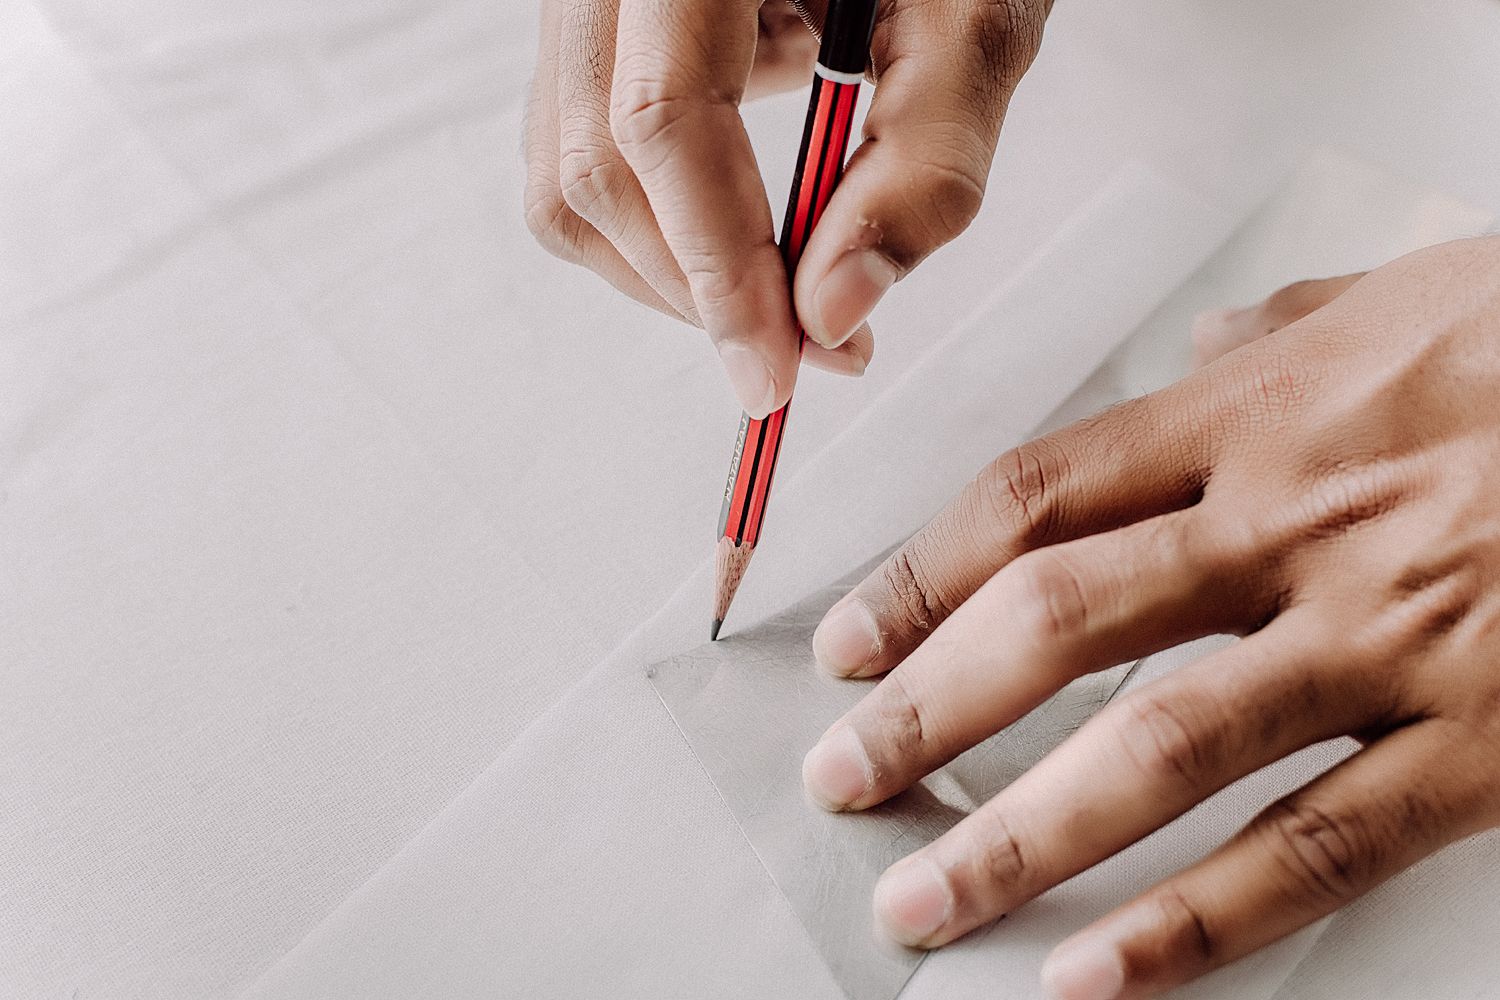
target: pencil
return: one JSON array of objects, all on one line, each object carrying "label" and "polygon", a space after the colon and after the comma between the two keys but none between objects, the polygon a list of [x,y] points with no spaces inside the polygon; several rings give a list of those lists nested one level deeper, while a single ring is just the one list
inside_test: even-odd
[{"label": "pencil", "polygon": [[[790,281],[808,239],[841,177],[859,89],[867,62],[878,0],[831,0],[825,21],[800,150],[781,232],[780,247]],[[742,414],[721,507],[715,563],[715,590],[711,640],[716,640],[758,541],[791,401],[762,420]]]}]

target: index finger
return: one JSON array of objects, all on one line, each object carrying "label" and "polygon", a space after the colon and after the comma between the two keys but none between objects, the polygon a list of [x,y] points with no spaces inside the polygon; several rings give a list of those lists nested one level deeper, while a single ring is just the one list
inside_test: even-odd
[{"label": "index finger", "polygon": [[686,276],[703,323],[715,343],[742,404],[752,416],[763,417],[789,400],[797,372],[799,337],[790,301],[786,270],[777,247],[768,200],[738,108],[752,63],[758,30],[758,0],[622,0],[611,108],[611,129],[623,156],[639,179],[667,243]]},{"label": "index finger", "polygon": [[1027,551],[1105,531],[1193,505],[1202,493],[1211,458],[1199,397],[1187,382],[1136,400],[1132,400],[1007,452],[983,470],[949,505],[829,611],[814,633],[813,646],[819,665],[842,676],[871,676],[889,671],[1003,566]]}]

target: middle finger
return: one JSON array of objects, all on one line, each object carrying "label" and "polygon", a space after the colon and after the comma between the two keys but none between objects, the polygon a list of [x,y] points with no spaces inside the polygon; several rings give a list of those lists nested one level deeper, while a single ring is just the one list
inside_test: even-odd
[{"label": "middle finger", "polygon": [[998,916],[1131,844],[1239,778],[1311,744],[1351,732],[1386,711],[1370,685],[1343,683],[1353,677],[1347,654],[1335,654],[1334,626],[1305,606],[1292,610],[1256,635],[1147,686],[1113,704],[997,796],[927,847],[892,866],[877,885],[874,904],[881,923],[893,937],[909,944],[937,947]]},{"label": "middle finger", "polygon": [[1240,562],[1220,531],[1207,531],[1201,506],[1026,554],[1001,569],[823,737],[804,762],[804,780],[810,794],[832,809],[865,808],[885,800],[1025,714],[1073,678],[1214,632],[1234,629],[1262,613],[1256,594],[1240,594],[1248,585],[1237,570]]},{"label": "middle finger", "polygon": [[641,184],[669,247],[689,282],[697,309],[747,413],[761,418],[785,404],[791,395],[799,362],[799,343],[784,264],[776,243],[767,196],[738,106],[752,63],[757,32],[758,0],[622,0],[611,102],[611,134]]},{"label": "middle finger", "polygon": [[[557,179],[565,206],[612,247],[612,256],[623,259],[625,267],[691,325],[703,326],[689,283],[667,243],[638,178],[626,162],[610,132],[609,112],[618,19],[617,1],[557,0],[562,6],[556,48],[557,67],[554,88]],[[802,360],[815,367],[841,375],[861,375],[872,358],[873,344],[867,323],[854,338],[832,350],[810,342],[804,345]]]}]

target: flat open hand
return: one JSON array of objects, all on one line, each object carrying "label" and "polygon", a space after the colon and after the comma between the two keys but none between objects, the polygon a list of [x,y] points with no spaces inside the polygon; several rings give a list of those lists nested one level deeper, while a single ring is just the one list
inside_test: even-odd
[{"label": "flat open hand", "polygon": [[830,809],[861,809],[885,800],[1034,708],[1072,678],[1212,633],[1235,633],[1246,639],[1115,701],[1035,767],[937,841],[890,867],[875,890],[876,919],[898,940],[927,948],[945,944],[1124,848],[1239,778],[1313,743],[1351,734],[1365,745],[1342,764],[1269,807],[1220,849],[1059,945],[1042,974],[1053,995],[1071,1000],[1149,996],[1234,960],[1326,914],[1447,843],[1500,822],[1500,238],[1447,243],[1321,290],[1322,306],[1167,388],[1015,449],[989,466],[947,509],[826,615],[813,640],[821,666],[843,676],[888,675],[809,752],[803,773],[808,792]]}]

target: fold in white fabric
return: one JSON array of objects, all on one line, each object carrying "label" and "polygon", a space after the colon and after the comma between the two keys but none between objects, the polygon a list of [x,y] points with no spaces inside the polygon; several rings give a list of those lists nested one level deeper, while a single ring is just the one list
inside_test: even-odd
[{"label": "fold in white fabric", "polygon": [[[840,997],[838,984],[669,719],[644,676],[645,665],[703,642],[711,583],[709,551],[700,549],[700,565],[673,597],[559,704],[533,724],[467,792],[248,991],[246,997],[317,996],[402,997],[417,991],[475,997],[500,992],[543,999],[599,995],[757,997],[779,994],[784,981],[809,1000]],[[785,446],[794,465],[783,471],[759,552],[725,628],[726,635],[777,610],[789,595],[806,594],[913,531],[990,457],[1026,436],[1227,237],[1235,221],[1146,170],[1134,166],[1121,172],[1010,280],[986,297],[866,412],[813,447],[799,435]],[[1001,963],[1000,977],[985,969],[986,989],[1031,994],[1035,972]],[[1042,371],[1028,363],[1045,342],[1052,362]],[[521,820],[545,803],[535,824]]]},{"label": "fold in white fabric", "polygon": [[[636,665],[699,640],[698,614],[651,616],[675,595],[691,606],[736,414],[707,344],[536,249],[521,220],[520,121],[535,61],[535,3],[524,0],[112,0],[18,0],[0,5],[0,759],[0,995],[206,1000],[240,995],[313,996],[384,968],[404,925],[428,928],[404,982],[416,996],[458,980],[497,995],[606,981],[613,996],[764,992],[819,997],[837,988],[654,699],[628,671],[577,683],[629,636]],[[1238,214],[1255,204],[1312,144],[1330,142],[1477,204],[1500,206],[1494,68],[1500,61],[1500,9],[1490,0],[1343,0],[1225,5],[1122,0],[1057,6],[1042,55],[1013,100],[985,207],[963,240],[911,275],[876,312],[877,360],[858,383],[805,374],[770,529],[789,551],[758,556],[743,622],[839,575],[874,550],[835,523],[825,558],[785,591],[774,562],[823,545],[797,528],[899,507],[909,530],[957,486],[924,452],[921,433],[964,434],[955,459],[976,464],[1025,428],[1010,392],[1060,365],[1050,348],[1005,338],[1047,316],[1108,339],[1139,321],[1127,314],[1177,280],[1160,258],[1125,290],[1100,277],[1127,265],[1102,254],[1033,283],[1030,316],[980,315],[964,336],[999,346],[1004,377],[960,424],[919,423],[892,454],[833,484],[794,481],[820,454],[1134,160]],[[1328,965],[1302,964],[1300,1000],[1326,998],[1339,979],[1377,984],[1393,965],[1422,978],[1486,955],[1460,925],[1476,910],[1485,855],[1453,854],[1397,883],[1457,893],[1442,948],[1381,895],[1353,909]],[[803,98],[795,94],[746,109],[773,198],[786,187]],[[950,381],[906,387],[901,412],[941,418]],[[701,982],[672,977],[673,955],[703,951],[722,960]],[[956,949],[912,980],[963,984],[964,958]],[[1285,260],[1324,271],[1316,241]],[[1166,212],[1148,253],[1183,219]],[[676,826],[638,810],[652,795]],[[1111,236],[1110,255],[1135,255],[1132,242]]]},{"label": "fold in white fabric", "polygon": [[[726,852],[723,805],[702,773],[674,762],[670,787],[640,761],[689,757],[637,675],[644,663],[699,641],[710,581],[706,561],[667,605],[538,723],[449,810],[260,981],[248,996],[400,996],[419,985],[462,997],[504,988],[541,997],[591,995],[629,969],[618,988],[628,995],[765,996],[753,953],[799,983],[798,996],[833,997],[852,980],[807,938],[789,934],[781,922],[807,916],[774,888],[786,870],[758,878],[746,855],[724,868],[726,892],[719,894],[695,863],[698,839],[712,833],[712,853]],[[1078,417],[1120,397],[1170,380],[1187,362],[1186,330],[1194,311],[1227,302],[1246,302],[1298,274],[1357,268],[1364,255],[1391,253],[1483,225],[1481,213],[1343,157],[1326,153],[1315,159],[1210,255],[1232,224],[1145,172],[1125,172],[1003,288],[861,417],[781,484],[776,511],[797,511],[777,523],[734,611],[751,621],[773,610],[775,597],[866,556],[871,538],[900,538],[926,518],[907,503],[934,509],[971,470],[1029,427],[1127,331],[1136,331],[1050,422]],[[1160,832],[981,933],[930,957],[908,983],[904,997],[1033,996],[1038,966],[1057,940],[1223,841],[1259,808],[1340,758],[1348,746],[1318,746],[1244,780]],[[1186,989],[1183,996],[1257,1000],[1271,996],[1317,940],[1319,924]],[[512,841],[492,824],[554,786],[575,789],[574,823],[598,836],[596,852],[577,856],[578,834]],[[1020,338],[1064,338],[1048,386],[1008,384],[1012,362],[985,359],[1018,347],[975,334],[1002,322]],[[1152,658],[1132,683],[1144,683],[1213,647],[1212,639]],[[739,923],[746,903],[751,913],[778,912],[777,933],[746,939]],[[859,500],[860,518],[807,502],[835,485]],[[619,740],[618,758],[575,747],[596,726]],[[695,878],[661,885],[658,854],[690,866]],[[654,858],[643,875],[619,866],[620,854]],[[353,972],[345,958],[353,948],[374,953]],[[427,902],[435,892],[453,912],[435,912]],[[614,715],[633,717],[626,740]],[[627,901],[632,920],[623,925],[617,901]],[[941,452],[923,447],[931,440],[950,442]],[[1197,234],[1184,243],[1157,235]]]}]

